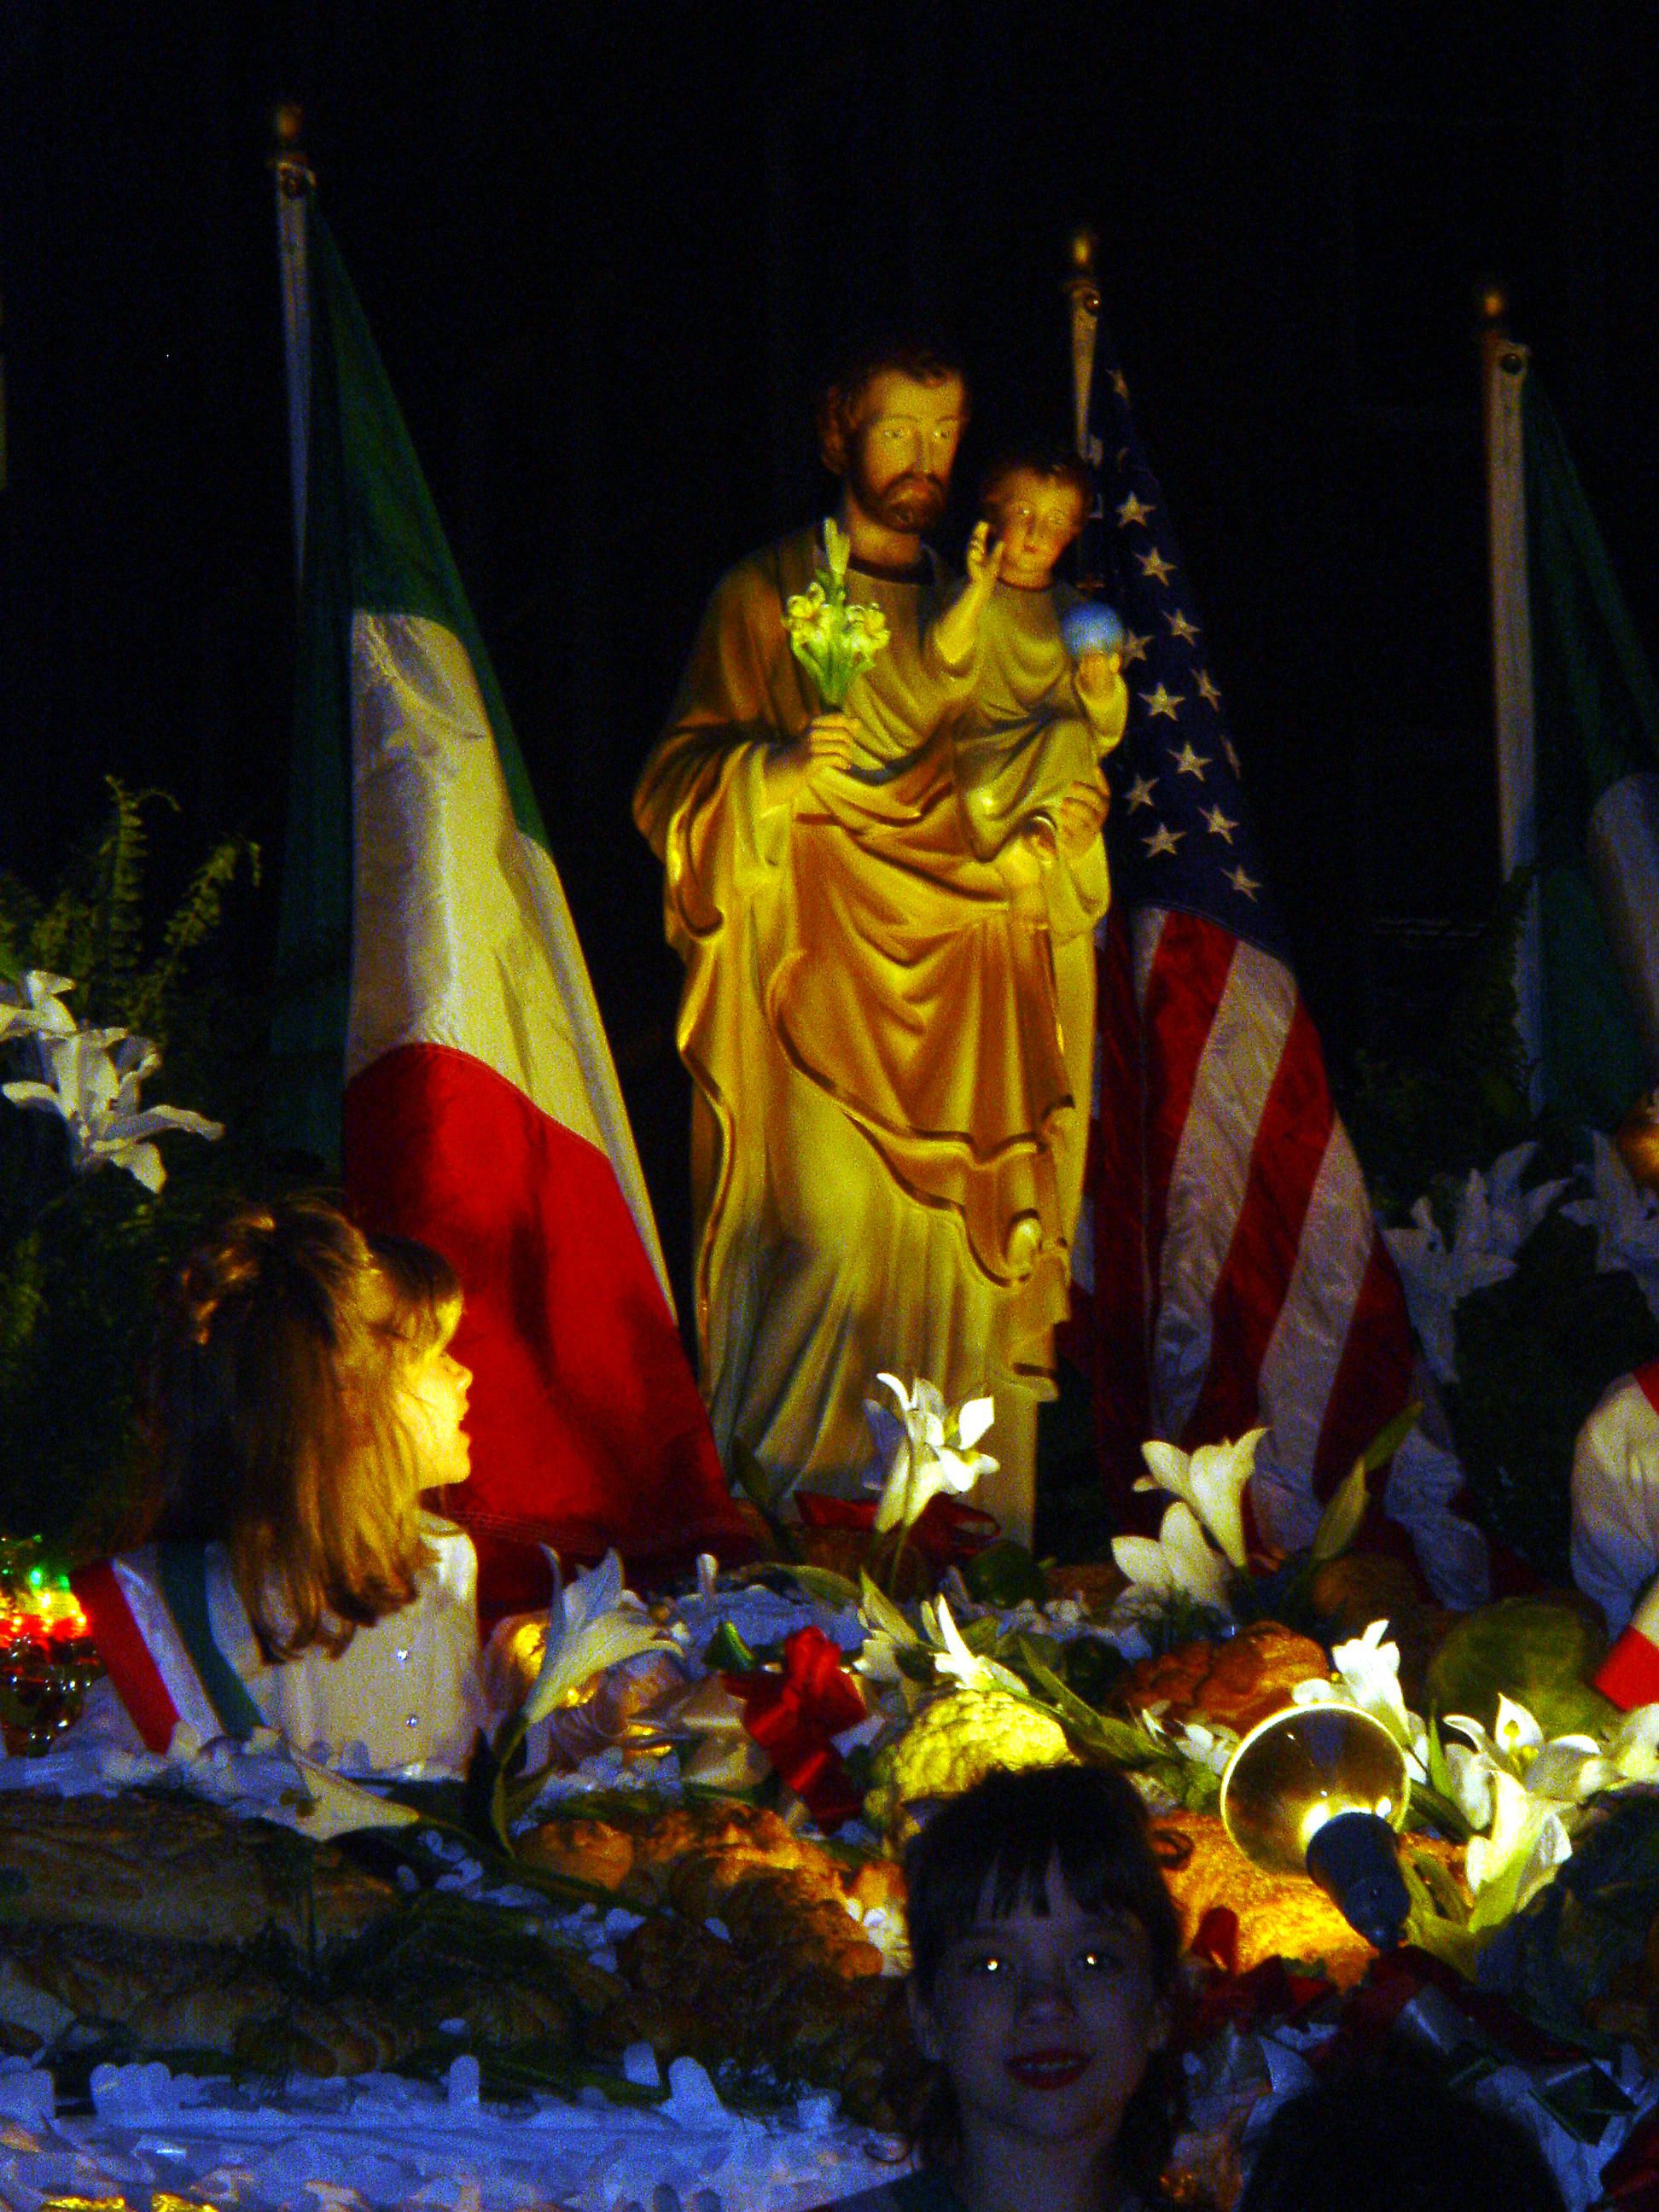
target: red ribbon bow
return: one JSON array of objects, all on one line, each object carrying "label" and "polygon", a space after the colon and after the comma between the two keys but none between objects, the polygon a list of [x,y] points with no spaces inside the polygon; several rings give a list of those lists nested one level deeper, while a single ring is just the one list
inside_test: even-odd
[{"label": "red ribbon bow", "polygon": [[727,1687],[744,1702],[745,1730],[765,1751],[787,1786],[800,1796],[820,1826],[829,1831],[860,1812],[862,1802],[831,1739],[866,1717],[867,1710],[860,1684],[842,1667],[838,1646],[817,1627],[810,1626],[793,1632],[784,1643],[782,1673],[761,1672],[726,1677]]}]

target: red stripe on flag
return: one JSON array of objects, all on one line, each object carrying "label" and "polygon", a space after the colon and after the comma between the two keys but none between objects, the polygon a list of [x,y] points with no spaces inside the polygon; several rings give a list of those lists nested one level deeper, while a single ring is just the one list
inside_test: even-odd
[{"label": "red stripe on flag", "polygon": [[1228,933],[1200,917],[1172,912],[1165,915],[1140,1012],[1146,1043],[1145,1066],[1146,1106],[1146,1284],[1149,1311],[1156,1314],[1159,1303],[1170,1180],[1188,1118],[1200,1059],[1230,975],[1237,942]]},{"label": "red stripe on flag", "polygon": [[1334,1118],[1316,1032],[1304,1005],[1298,1000],[1254,1139],[1245,1194],[1231,1242],[1212,1298],[1212,1352],[1205,1383],[1182,1437],[1182,1448],[1238,1437],[1257,1421],[1259,1374],[1294,1271],[1309,1205],[1324,1160]]},{"label": "red stripe on flag", "polygon": [[1358,1456],[1408,1401],[1414,1364],[1414,1350],[1404,1297],[1395,1265],[1380,1235],[1374,1231],[1369,1259],[1324,1414],[1312,1474],[1314,1495],[1327,1499]]},{"label": "red stripe on flag", "polygon": [[[606,1155],[539,1110],[520,1091],[468,1054],[418,1043],[386,1054],[349,1083],[344,1100],[345,1180],[351,1209],[366,1229],[416,1237],[444,1253],[462,1278],[467,1304],[453,1348],[474,1373],[468,1421],[474,1473],[465,1490],[445,1493],[444,1509],[483,1534],[545,1543],[578,1559],[596,1559],[614,1541],[629,1563],[681,1564],[704,1547],[733,1559],[753,1549],[725,1482],[708,1420],[668,1307]],[[480,1610],[487,1622],[496,1603],[481,1587]]]},{"label": "red stripe on flag", "polygon": [[166,1753],[180,1716],[138,1627],[111,1564],[106,1560],[79,1571],[71,1577],[71,1589],[88,1620],[94,1643],[124,1704],[148,1749],[158,1754]]}]

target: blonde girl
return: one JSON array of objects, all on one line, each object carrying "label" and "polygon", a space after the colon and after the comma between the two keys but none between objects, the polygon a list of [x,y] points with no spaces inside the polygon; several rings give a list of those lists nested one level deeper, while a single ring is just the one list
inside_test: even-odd
[{"label": "blonde girl", "polygon": [[368,1239],[336,1207],[316,1199],[245,1206],[188,1258],[164,1297],[146,1394],[151,1480],[145,1541],[77,1578],[76,1585],[127,1720],[150,1749],[166,1750],[181,1724],[201,1738],[275,1727],[299,1748],[353,1771],[459,1773],[483,1718],[476,1609],[476,1559],[466,1535],[423,1506],[422,1493],[467,1479],[466,1370],[447,1350],[462,1306],[459,1283],[441,1255],[405,1240]]}]

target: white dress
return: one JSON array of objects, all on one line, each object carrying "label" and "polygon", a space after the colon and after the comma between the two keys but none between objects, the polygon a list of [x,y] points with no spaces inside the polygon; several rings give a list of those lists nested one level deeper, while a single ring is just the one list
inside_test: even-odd
[{"label": "white dress", "polygon": [[[477,1559],[470,1538],[453,1523],[423,1514],[422,1532],[435,1555],[410,1604],[357,1632],[337,1657],[314,1645],[294,1658],[271,1665],[264,1659],[221,1544],[202,1548],[199,1572],[211,1643],[250,1700],[259,1722],[281,1734],[298,1750],[344,1772],[416,1778],[463,1774],[477,1732],[491,1722],[483,1683],[476,1604]],[[119,1555],[109,1563],[111,1575],[143,1648],[135,1668],[132,1645],[95,1632],[112,1680],[144,1740],[155,1749],[168,1714],[204,1741],[228,1731],[222,1693],[214,1695],[212,1656],[194,1650],[167,1594],[160,1547],[152,1543]],[[87,1718],[106,1734],[115,1717],[107,1711]]]}]

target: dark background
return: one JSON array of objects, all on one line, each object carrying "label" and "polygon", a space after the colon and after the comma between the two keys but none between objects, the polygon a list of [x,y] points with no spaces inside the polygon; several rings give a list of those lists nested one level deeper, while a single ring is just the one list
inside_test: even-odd
[{"label": "dark background", "polygon": [[[661,943],[659,874],[627,811],[708,586],[732,557],[824,504],[805,410],[830,335],[860,307],[946,315],[968,348],[979,405],[961,486],[993,441],[1066,407],[1065,240],[1079,219],[1099,230],[1104,303],[1186,555],[1307,990],[1336,1060],[1431,1006],[1496,888],[1474,293],[1496,274],[1565,423],[1644,635],[1659,630],[1659,535],[1654,528],[1655,43],[1635,8],[1574,0],[1474,4],[1065,7],[638,0],[527,7],[391,0],[144,5],[8,0],[0,24],[7,486],[0,496],[0,864],[44,882],[99,808],[106,771],[177,793],[179,866],[218,830],[246,828],[279,854],[292,656],[292,573],[269,149],[273,102],[301,100],[324,201],[388,366],[509,699],[605,1012],[672,1257],[684,1269],[684,1095],[672,1042],[678,970]],[[252,974],[269,939],[273,872],[231,942]]]}]

